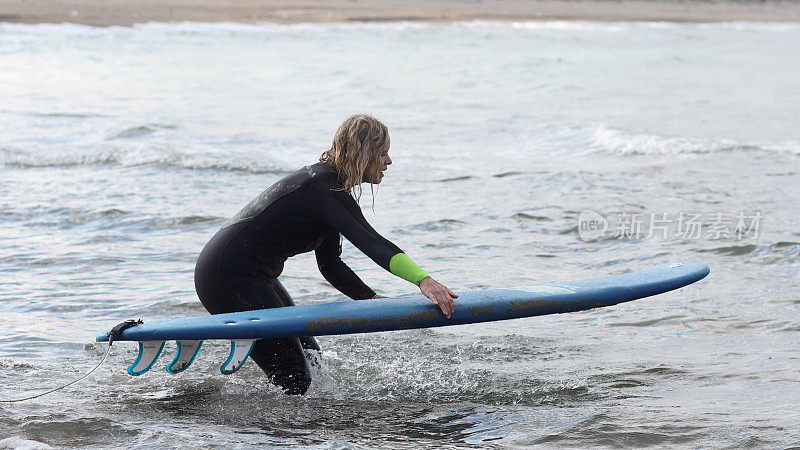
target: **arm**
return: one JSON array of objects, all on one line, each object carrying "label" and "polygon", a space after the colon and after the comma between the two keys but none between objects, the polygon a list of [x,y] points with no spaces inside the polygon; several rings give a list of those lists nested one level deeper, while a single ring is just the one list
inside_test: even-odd
[{"label": "arm", "polygon": [[[363,216],[361,210],[352,198],[342,192],[337,192],[327,198],[334,204],[329,204],[323,210],[323,215],[329,224],[341,232],[347,239],[379,265],[393,274],[417,285],[423,294],[440,307],[443,313],[449,318],[454,308],[453,299],[458,297],[445,286],[433,280],[430,276],[395,245],[383,237],[372,228]],[[337,194],[343,195],[347,198],[330,198]]]},{"label": "arm", "polygon": [[337,289],[349,297],[355,300],[367,299],[375,297],[375,292],[364,283],[340,258],[341,254],[340,237],[339,232],[331,232],[323,241],[315,251],[316,260],[321,273],[326,280]]}]

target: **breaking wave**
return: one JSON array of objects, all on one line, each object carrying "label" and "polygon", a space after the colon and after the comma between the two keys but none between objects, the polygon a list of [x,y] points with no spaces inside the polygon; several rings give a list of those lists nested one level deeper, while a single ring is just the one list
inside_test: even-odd
[{"label": "breaking wave", "polygon": [[169,145],[153,144],[130,146],[104,145],[65,150],[45,151],[41,148],[28,151],[0,147],[0,166],[7,166],[27,168],[92,166],[100,166],[104,165],[129,167],[153,165],[195,170],[214,170],[227,172],[270,173],[287,173],[293,165],[285,159],[287,153],[267,150],[231,150],[223,152],[215,149],[204,149],[180,151]]},{"label": "breaking wave", "polygon": [[640,133],[628,131],[603,125],[598,125],[592,130],[588,140],[588,148],[590,152],[601,152],[619,155],[677,154],[692,154],[758,150],[772,152],[787,153],[800,155],[800,141],[768,142],[740,142],[724,139],[706,139],[698,138],[665,136],[656,134]]}]

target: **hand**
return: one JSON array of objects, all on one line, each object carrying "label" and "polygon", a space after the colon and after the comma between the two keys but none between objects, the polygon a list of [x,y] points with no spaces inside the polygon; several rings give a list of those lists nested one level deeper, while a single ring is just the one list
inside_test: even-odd
[{"label": "hand", "polygon": [[429,276],[422,280],[419,285],[420,291],[434,303],[439,306],[443,314],[449,319],[454,309],[454,304],[453,299],[459,297],[445,286]]}]

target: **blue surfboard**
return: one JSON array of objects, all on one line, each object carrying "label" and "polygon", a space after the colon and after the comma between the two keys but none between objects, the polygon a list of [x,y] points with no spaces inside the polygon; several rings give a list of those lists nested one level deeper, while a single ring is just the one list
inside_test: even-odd
[{"label": "blue surfboard", "polygon": [[[448,326],[572,312],[613,305],[674,290],[698,281],[710,273],[706,264],[688,263],[608,277],[516,288],[479,290],[460,292],[453,313],[449,319],[428,299],[421,294],[404,295],[392,298],[355,301],[341,301],[241,312],[140,324],[124,330],[113,341],[139,341],[139,357],[127,370],[130,375],[140,375],[151,368],[160,354],[166,340],[177,340],[178,353],[167,367],[168,373],[178,373],[190,366],[199,352],[203,340],[222,339],[231,341],[231,353],[221,368],[223,374],[233,373],[241,367],[258,339],[297,336],[346,334]],[[97,335],[97,341],[108,341],[110,329]]]}]

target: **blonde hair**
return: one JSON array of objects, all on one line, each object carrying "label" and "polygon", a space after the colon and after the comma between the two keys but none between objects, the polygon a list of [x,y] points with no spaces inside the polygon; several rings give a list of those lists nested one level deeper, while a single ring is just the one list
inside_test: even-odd
[{"label": "blonde hair", "polygon": [[[350,192],[358,202],[362,193],[361,184],[368,169],[372,170],[377,163],[380,152],[386,144],[388,137],[388,129],[384,124],[374,117],[366,114],[355,114],[344,121],[339,127],[334,136],[331,148],[322,153],[320,160],[331,164],[337,172],[341,185],[341,190]],[[374,183],[370,182],[371,190]]]}]

